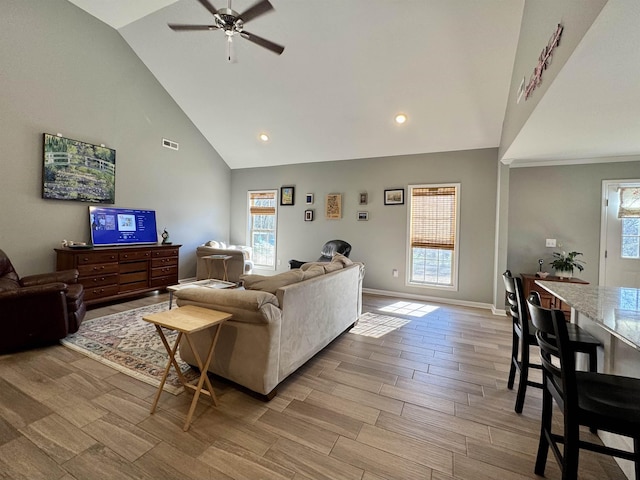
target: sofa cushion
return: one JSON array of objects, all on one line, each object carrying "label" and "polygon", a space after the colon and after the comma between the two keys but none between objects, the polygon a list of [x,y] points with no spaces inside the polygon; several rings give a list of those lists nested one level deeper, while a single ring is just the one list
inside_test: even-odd
[{"label": "sofa cushion", "polygon": [[305,280],[326,274],[324,269],[323,266],[319,265],[312,265],[312,266],[304,270],[302,270],[304,275],[303,274],[303,279]]},{"label": "sofa cushion", "polygon": [[298,269],[295,269],[272,276],[254,275],[245,275],[241,276],[241,280],[243,280],[244,288],[248,290],[258,290],[275,294],[278,289],[284,286],[299,282],[304,279],[304,272]]},{"label": "sofa cushion", "polygon": [[326,263],[328,262],[320,262],[314,261],[316,262],[309,262],[302,264],[299,268],[300,270],[305,271],[311,268],[315,267],[319,267],[323,268]]}]

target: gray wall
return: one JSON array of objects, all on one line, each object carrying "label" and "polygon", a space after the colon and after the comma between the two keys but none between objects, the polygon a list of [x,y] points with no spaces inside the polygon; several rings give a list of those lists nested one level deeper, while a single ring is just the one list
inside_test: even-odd
[{"label": "gray wall", "polygon": [[[514,66],[500,144],[499,157],[502,158],[506,150],[511,144],[551,84],[608,0],[525,0],[519,40],[515,58]],[[527,84],[537,64],[539,56],[553,34],[558,23],[562,23],[565,27],[559,45],[554,52],[551,66],[544,72],[542,83],[525,102],[524,98],[517,104],[517,91],[524,77]]]},{"label": "gray wall", "polygon": [[[379,158],[265,168],[233,170],[231,176],[231,242],[246,243],[247,190],[275,189],[285,185],[294,185],[296,189],[295,206],[280,206],[278,210],[278,258],[281,262],[277,271],[288,270],[288,259],[313,260],[318,258],[323,243],[329,239],[338,238],[348,241],[353,247],[351,258],[366,263],[365,288],[491,304],[494,285],[486,280],[493,277],[494,245],[497,180],[497,149],[480,150]],[[392,188],[406,188],[409,184],[461,182],[460,270],[458,291],[405,286],[406,268],[407,205],[386,207],[383,203],[383,190]],[[324,215],[325,196],[330,193],[342,193],[343,215],[341,220],[325,220]],[[304,210],[308,208],[314,208],[316,221],[304,222]],[[304,202],[305,193],[314,193],[316,203],[309,207]],[[369,211],[369,222],[357,221],[357,211]],[[368,192],[369,202],[366,206],[359,205],[359,192]],[[399,270],[399,277],[394,279],[391,272],[395,268]]]},{"label": "gray wall", "polygon": [[[550,272],[554,271],[548,264],[552,259],[552,251],[580,251],[586,264],[584,272],[574,272],[578,277],[597,285],[599,276],[600,230],[603,180],[636,179],[640,176],[640,156],[636,162],[609,163],[548,167],[514,168],[510,170],[508,238],[508,253],[507,266],[515,273],[536,272],[538,257],[545,260],[544,270]],[[545,238],[555,238],[564,245],[557,248],[545,248]]]},{"label": "gray wall", "polygon": [[[181,251],[180,278],[195,275],[195,246],[211,238],[228,237],[230,170],[115,30],[64,0],[3,0],[0,22],[0,243],[21,275],[51,270],[55,267],[54,249],[62,239],[89,241],[87,203],[41,199],[43,132],[52,133],[116,149],[116,206],[157,209],[158,229],[168,228],[173,242],[183,244]],[[178,152],[161,147],[162,137],[180,142]]]}]

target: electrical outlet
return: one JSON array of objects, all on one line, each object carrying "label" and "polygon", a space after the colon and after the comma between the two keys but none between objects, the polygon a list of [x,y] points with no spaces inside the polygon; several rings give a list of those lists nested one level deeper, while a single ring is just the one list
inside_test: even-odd
[{"label": "electrical outlet", "polygon": [[546,247],[550,247],[552,248],[556,247],[556,239],[546,239]]},{"label": "electrical outlet", "polygon": [[392,272],[392,274],[394,278],[398,278],[398,271],[397,269],[393,269]]}]

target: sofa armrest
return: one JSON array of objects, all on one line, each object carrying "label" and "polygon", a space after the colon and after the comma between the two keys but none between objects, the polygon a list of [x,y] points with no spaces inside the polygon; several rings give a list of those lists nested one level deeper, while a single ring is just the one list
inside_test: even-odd
[{"label": "sofa armrest", "polygon": [[194,305],[233,314],[232,320],[237,322],[262,324],[271,322],[280,318],[281,314],[276,296],[268,292],[239,289],[214,289],[194,286],[193,288],[186,287],[175,292],[178,306]]},{"label": "sofa armrest", "polygon": [[68,286],[64,283],[59,282],[55,283],[50,283],[42,285],[35,285],[8,290],[0,291],[0,302],[4,300],[15,300],[23,298],[28,299],[29,297],[49,295],[49,294],[54,293],[66,292]]},{"label": "sofa armrest", "polygon": [[37,285],[41,285],[59,282],[69,284],[77,283],[77,281],[79,274],[78,270],[73,269],[54,272],[21,277],[20,282],[23,287],[27,287]]}]

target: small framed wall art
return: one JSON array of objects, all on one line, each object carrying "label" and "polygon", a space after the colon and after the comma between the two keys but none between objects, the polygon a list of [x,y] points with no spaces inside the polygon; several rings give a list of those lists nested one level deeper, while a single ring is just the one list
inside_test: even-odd
[{"label": "small framed wall art", "polygon": [[308,209],[306,210],[305,211],[305,216],[304,220],[307,221],[313,221],[314,219],[314,210],[312,209]]},{"label": "small framed wall art", "polygon": [[367,205],[368,201],[368,196],[367,192],[363,192],[359,194],[359,204],[362,205]]},{"label": "small framed wall art", "polygon": [[404,189],[388,189],[384,190],[384,205],[400,205],[404,204]]},{"label": "small framed wall art", "polygon": [[341,194],[333,193],[327,195],[326,200],[326,204],[325,215],[327,219],[341,219]]},{"label": "small framed wall art", "polygon": [[280,205],[294,205],[295,187],[291,186],[283,186],[280,190]]},{"label": "small framed wall art", "polygon": [[312,205],[314,202],[314,194],[312,193],[307,193],[305,196],[305,203],[308,205]]},{"label": "small framed wall art", "polygon": [[366,211],[358,211],[357,214],[357,220],[360,221],[368,221],[369,217],[369,213]]}]

